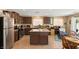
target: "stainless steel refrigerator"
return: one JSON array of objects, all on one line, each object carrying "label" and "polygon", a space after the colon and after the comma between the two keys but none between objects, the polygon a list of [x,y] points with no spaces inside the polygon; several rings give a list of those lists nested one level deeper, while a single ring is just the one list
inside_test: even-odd
[{"label": "stainless steel refrigerator", "polygon": [[14,43],[14,19],[6,16],[1,16],[0,19],[0,48],[5,49],[9,49],[13,47]]}]

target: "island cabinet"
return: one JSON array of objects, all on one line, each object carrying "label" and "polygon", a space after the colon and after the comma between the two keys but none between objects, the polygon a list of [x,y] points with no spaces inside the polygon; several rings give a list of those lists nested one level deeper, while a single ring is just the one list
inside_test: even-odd
[{"label": "island cabinet", "polygon": [[42,28],[41,32],[38,28],[37,30],[32,29],[30,32],[30,44],[34,44],[39,45],[44,44],[48,44],[48,38],[49,30],[44,29],[44,31]]},{"label": "island cabinet", "polygon": [[31,32],[30,35],[30,44],[39,44],[39,40],[40,36],[38,33],[40,32]]},{"label": "island cabinet", "polygon": [[40,44],[48,44],[48,37],[49,33],[47,32],[40,32]]}]

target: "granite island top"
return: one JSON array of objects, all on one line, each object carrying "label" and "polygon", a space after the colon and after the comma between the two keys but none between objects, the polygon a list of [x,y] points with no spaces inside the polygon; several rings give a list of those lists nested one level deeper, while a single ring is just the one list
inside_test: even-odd
[{"label": "granite island top", "polygon": [[51,32],[47,29],[33,29],[29,32]]}]

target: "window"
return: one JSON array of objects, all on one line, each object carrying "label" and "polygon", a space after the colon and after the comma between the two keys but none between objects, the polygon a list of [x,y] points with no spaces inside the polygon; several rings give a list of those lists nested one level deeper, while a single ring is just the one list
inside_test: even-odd
[{"label": "window", "polygon": [[63,18],[61,17],[55,17],[54,20],[54,26],[64,26]]},{"label": "window", "polygon": [[43,25],[43,18],[41,17],[34,17],[33,20],[33,24],[32,22],[33,26]]}]

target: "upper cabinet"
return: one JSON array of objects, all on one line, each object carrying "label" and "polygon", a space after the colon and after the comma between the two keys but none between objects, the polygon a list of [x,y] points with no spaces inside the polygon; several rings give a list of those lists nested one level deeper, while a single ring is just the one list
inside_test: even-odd
[{"label": "upper cabinet", "polygon": [[23,17],[22,23],[25,24],[32,24],[32,17]]},{"label": "upper cabinet", "polygon": [[50,17],[44,17],[43,21],[44,19],[43,23],[44,21],[44,24],[50,24],[50,20],[51,22]]},{"label": "upper cabinet", "polygon": [[21,19],[19,18],[21,18],[19,14],[14,12],[13,11],[11,16],[14,18],[14,23],[16,24],[20,24],[21,23]]},{"label": "upper cabinet", "polygon": [[32,24],[32,17],[24,17],[19,15],[18,13],[9,11],[4,11],[4,13],[9,13],[10,17],[13,18],[14,18],[14,23],[17,24]]},{"label": "upper cabinet", "polygon": [[13,19],[14,17],[14,23],[17,24],[21,24],[21,19],[22,19],[20,15],[18,13],[14,12],[10,12],[10,15]]}]

